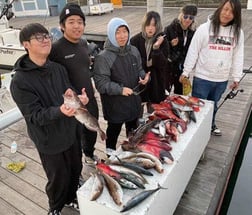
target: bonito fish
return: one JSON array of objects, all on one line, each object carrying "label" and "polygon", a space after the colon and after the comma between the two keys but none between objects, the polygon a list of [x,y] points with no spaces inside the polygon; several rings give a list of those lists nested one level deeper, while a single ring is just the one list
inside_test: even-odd
[{"label": "bonito fish", "polygon": [[123,192],[123,191],[121,187],[117,181],[110,176],[105,173],[101,173],[103,176],[109,192],[112,198],[117,205],[121,205],[122,204]]},{"label": "bonito fish", "polygon": [[72,108],[76,109],[75,117],[80,123],[84,124],[86,128],[92,131],[98,132],[102,140],[104,140],[106,139],[106,135],[102,130],[99,125],[98,121],[95,117],[91,115],[87,109],[81,102],[79,98],[75,92],[74,91],[72,95],[67,95],[65,94],[63,95],[64,99],[64,104],[70,108]]},{"label": "bonito fish", "polygon": [[134,207],[144,200],[152,194],[159,190],[160,189],[167,189],[162,187],[158,184],[158,187],[155,189],[143,191],[133,197],[124,205],[122,210],[119,212],[124,212]]}]

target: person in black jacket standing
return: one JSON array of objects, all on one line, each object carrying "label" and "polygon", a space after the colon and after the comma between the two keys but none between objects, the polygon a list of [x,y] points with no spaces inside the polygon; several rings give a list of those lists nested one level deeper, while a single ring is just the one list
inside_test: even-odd
[{"label": "person in black jacket standing", "polygon": [[[91,114],[98,120],[98,107],[96,99],[94,95],[94,91],[93,86],[91,80],[91,76],[89,68],[90,63],[90,59],[88,53],[88,48],[86,40],[82,39],[85,27],[85,17],[79,5],[72,3],[68,3],[62,10],[59,17],[60,26],[63,33],[63,37],[53,43],[52,50],[49,57],[51,60],[59,63],[65,66],[68,72],[71,84],[74,86],[78,94],[80,93],[82,88],[85,87],[89,100],[89,102],[86,107]],[[83,151],[85,155],[85,160],[87,164],[92,164],[94,161],[94,148],[96,141],[97,137],[97,133],[89,130],[85,126],[81,126],[83,130],[82,134],[82,143]]]},{"label": "person in black jacket standing", "polygon": [[[62,94],[72,94],[73,92],[67,73],[66,69],[62,66],[47,59],[51,49],[51,38],[46,28],[37,23],[32,23],[24,27],[20,33],[20,42],[28,53],[18,59],[14,66],[15,74],[11,82],[10,89],[12,97],[23,115],[26,123],[29,136],[34,143],[38,151],[42,165],[46,173],[48,180],[46,187],[46,191],[49,201],[50,210],[48,215],[60,215],[60,212],[65,205],[76,201],[76,193],[82,168],[82,163],[81,159],[82,155],[79,143],[77,121],[74,117],[75,110],[64,105]],[[82,95],[79,96],[83,104],[87,105],[88,99],[84,89],[82,89]]]},{"label": "person in black jacket standing", "polygon": [[133,46],[137,47],[141,55],[142,65],[146,73],[150,72],[151,79],[147,86],[145,91],[141,94],[142,102],[147,102],[147,110],[150,114],[153,110],[151,108],[151,103],[159,103],[166,98],[165,89],[165,81],[167,70],[167,60],[169,53],[169,45],[162,30],[162,27],[160,15],[154,11],[150,11],[145,14],[143,19],[142,26],[142,31],[132,37],[130,41]]},{"label": "person in black jacket standing", "polygon": [[130,45],[129,41],[130,35],[128,24],[123,19],[115,17],[117,18],[112,18],[108,24],[107,31],[108,38],[104,45],[104,49],[96,58],[94,65],[94,78],[96,87],[100,94],[103,110],[104,119],[108,121],[108,126],[106,132],[107,137],[106,144],[107,149],[115,150],[116,148],[117,140],[121,130],[122,125],[125,123],[126,130],[126,134],[128,137],[131,131],[137,128],[137,122],[141,109],[141,99],[139,95],[140,91],[138,91],[140,85],[144,85],[148,82],[150,74],[145,72],[142,68],[141,57],[136,47]]},{"label": "person in black jacket standing", "polygon": [[195,22],[195,17],[197,14],[197,7],[194,5],[187,5],[182,8],[178,18],[176,18],[164,29],[164,33],[167,35],[167,39],[170,43],[171,51],[168,59],[170,63],[169,66],[171,72],[170,81],[168,84],[167,89],[170,93],[172,85],[174,88],[174,93],[179,94],[183,94],[183,89],[182,85],[179,81],[179,78],[183,71],[183,66],[189,46],[191,42],[193,36],[196,29]]}]

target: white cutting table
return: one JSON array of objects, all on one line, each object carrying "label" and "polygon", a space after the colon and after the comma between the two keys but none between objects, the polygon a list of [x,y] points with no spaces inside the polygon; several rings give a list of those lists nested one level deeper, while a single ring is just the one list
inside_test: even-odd
[{"label": "white cutting table", "polygon": [[[187,185],[210,138],[210,134],[213,108],[213,103],[209,101],[205,101],[205,106],[201,108],[200,112],[196,112],[197,123],[191,122],[188,126],[187,131],[179,136],[179,141],[171,143],[173,148],[171,152],[175,160],[172,165],[164,164],[164,171],[161,175],[154,170],[152,170],[154,176],[145,176],[149,183],[146,185],[146,189],[155,189],[158,183],[162,186],[169,189],[162,189],[152,195],[137,206],[122,214],[139,215],[169,215],[173,214]],[[96,214],[109,215],[116,215],[121,214],[120,211],[122,207],[115,204],[109,194],[107,189],[104,189],[102,195],[95,201],[89,201],[93,180],[93,178],[89,178],[77,192],[77,194],[81,215],[92,215]],[[142,191],[141,189],[131,190],[123,189],[124,193],[123,200],[123,205],[133,196]]]}]

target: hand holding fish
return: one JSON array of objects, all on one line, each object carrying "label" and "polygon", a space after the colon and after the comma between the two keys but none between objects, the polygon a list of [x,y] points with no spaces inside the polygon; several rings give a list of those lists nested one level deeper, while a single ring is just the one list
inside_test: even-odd
[{"label": "hand holding fish", "polygon": [[63,96],[64,98],[64,106],[72,109],[75,110],[74,114],[70,116],[75,116],[75,117],[80,123],[84,124],[87,129],[98,132],[100,135],[102,140],[105,140],[106,138],[106,134],[102,131],[100,127],[97,119],[89,113],[88,109],[83,105],[88,103],[88,98],[86,94],[84,87],[82,90],[82,95],[78,95],[73,91],[70,89],[67,90]]},{"label": "hand holding fish", "polygon": [[60,111],[65,115],[69,117],[71,117],[75,115],[76,110],[73,108],[69,108],[67,105],[63,104],[60,106]]},{"label": "hand holding fish", "polygon": [[[64,105],[63,103],[60,107],[61,112],[65,115],[69,117],[74,116],[74,115],[76,111],[77,110],[73,107],[70,107],[64,103]],[[69,88],[65,91],[65,95],[70,96],[74,95],[73,94],[73,93],[72,89]]]}]

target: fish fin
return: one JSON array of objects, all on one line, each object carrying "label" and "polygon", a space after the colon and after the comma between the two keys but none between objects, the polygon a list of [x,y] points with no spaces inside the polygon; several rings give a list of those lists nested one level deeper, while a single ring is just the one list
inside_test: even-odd
[{"label": "fish fin", "polygon": [[122,161],[116,154],[115,156],[120,163],[122,163]]},{"label": "fish fin", "polygon": [[99,134],[102,140],[103,141],[107,139],[107,137],[105,133],[105,132],[100,129],[99,130]]},{"label": "fish fin", "polygon": [[169,189],[167,188],[162,186],[158,183],[157,185],[159,189]]}]

